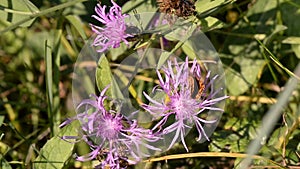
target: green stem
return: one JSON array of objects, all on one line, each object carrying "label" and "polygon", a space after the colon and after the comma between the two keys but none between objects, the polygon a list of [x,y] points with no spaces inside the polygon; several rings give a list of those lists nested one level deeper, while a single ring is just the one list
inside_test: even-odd
[{"label": "green stem", "polygon": [[53,57],[53,87],[52,85],[53,91],[53,112],[50,113],[52,113],[53,127],[53,136],[57,134],[58,134],[61,115],[60,117],[60,97],[59,93],[60,71],[59,69],[60,65],[60,51],[61,43],[62,31],[63,21],[63,17],[60,17],[57,24],[57,29],[54,34],[54,38],[55,37],[52,47],[53,45],[53,51],[52,49]]},{"label": "green stem", "polygon": [[265,50],[269,55],[269,57],[275,64],[281,68],[287,73],[291,76],[295,77],[296,79],[300,80],[300,77],[296,75],[291,71],[282,65],[280,62],[273,54],[261,41],[257,39],[257,41]]},{"label": "green stem", "polygon": [[18,11],[11,9],[0,6],[0,10],[3,10],[5,12],[14,14],[27,15],[29,16],[33,14],[35,12],[30,12]]},{"label": "green stem", "polygon": [[48,106],[47,107],[48,118],[50,119],[49,122],[51,133],[53,133],[53,122],[52,118],[53,106],[53,91],[52,87],[53,85],[52,68],[52,59],[51,50],[51,46],[49,43],[49,41],[46,41],[45,44],[45,55],[46,73],[46,77],[45,75],[46,80],[46,84],[47,102]]}]

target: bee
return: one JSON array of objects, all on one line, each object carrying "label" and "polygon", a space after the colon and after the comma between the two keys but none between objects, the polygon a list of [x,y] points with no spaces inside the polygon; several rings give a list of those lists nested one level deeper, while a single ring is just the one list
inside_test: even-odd
[{"label": "bee", "polygon": [[141,34],[134,34],[133,36],[129,37],[128,37],[125,39],[129,42],[141,41],[139,42],[145,42],[150,39],[150,38],[152,34],[150,33],[145,33]]},{"label": "bee", "polygon": [[101,149],[98,153],[96,157],[96,159],[100,162],[104,160],[102,159],[105,159],[108,152],[108,149]]},{"label": "bee", "polygon": [[129,162],[125,159],[127,158],[120,158],[119,163],[120,167],[123,168],[127,168],[129,166]]},{"label": "bee", "polygon": [[205,87],[204,80],[201,78],[196,78],[198,83],[198,91],[195,97],[195,99],[200,99],[203,93],[206,86]]},{"label": "bee", "polygon": [[[197,99],[197,100],[201,99],[201,98],[206,87],[204,82],[203,78],[197,78],[196,76],[196,78],[191,75],[188,76],[188,81],[189,89],[191,92],[192,98]],[[165,104],[166,102],[166,104],[170,102],[170,98],[167,94],[164,101]]]},{"label": "bee", "polygon": [[205,88],[204,80],[201,78],[196,78],[196,79],[191,75],[189,75],[188,80],[189,87],[192,94],[192,97],[196,99],[200,99],[202,95]]},{"label": "bee", "polygon": [[135,35],[131,37],[127,37],[126,39],[128,42],[132,42],[136,41],[140,39],[140,35]]},{"label": "bee", "polygon": [[126,29],[125,33],[126,32],[128,34],[132,35],[131,37],[127,37],[126,40],[130,42],[136,41],[140,39],[141,37],[140,38],[141,31],[138,27],[134,26],[127,26]]},{"label": "bee", "polygon": [[[108,149],[102,149],[98,152],[98,156],[97,154],[96,159],[100,162],[101,162],[106,158],[108,151]],[[128,163],[127,157],[123,156],[119,156],[118,158],[120,167],[123,168],[127,168],[129,165],[129,161]],[[105,169],[110,169],[110,166],[105,166]]]},{"label": "bee", "polygon": [[198,100],[199,98],[200,100],[203,95],[203,91],[204,92],[206,87],[205,82],[205,80],[204,80],[207,73],[207,71],[205,67],[204,66],[204,65],[199,66],[201,67],[201,71],[202,71],[201,77],[195,77],[191,74],[189,75],[188,80],[189,87],[192,94],[192,97]]}]

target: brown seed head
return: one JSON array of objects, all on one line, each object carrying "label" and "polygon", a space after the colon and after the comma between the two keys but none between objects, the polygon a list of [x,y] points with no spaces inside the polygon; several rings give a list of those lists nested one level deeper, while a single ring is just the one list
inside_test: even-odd
[{"label": "brown seed head", "polygon": [[160,12],[170,14],[174,14],[180,17],[185,17],[193,15],[195,8],[193,0],[157,0],[158,5],[160,10]]}]

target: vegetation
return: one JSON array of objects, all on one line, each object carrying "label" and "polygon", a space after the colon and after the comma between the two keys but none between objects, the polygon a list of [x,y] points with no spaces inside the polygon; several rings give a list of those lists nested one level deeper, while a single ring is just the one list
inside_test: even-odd
[{"label": "vegetation", "polygon": [[[300,88],[299,84],[300,76],[300,11],[300,0],[196,0],[194,12],[188,12],[184,19],[194,21],[206,35],[218,53],[223,66],[226,82],[226,92],[229,97],[226,101],[224,112],[217,127],[210,137],[210,141],[200,143],[193,139],[186,139],[189,150],[188,154],[182,143],[175,144],[173,148],[161,154],[149,158],[136,165],[131,165],[127,168],[248,168],[300,168]],[[89,23],[98,24],[96,20],[90,16],[95,15],[94,8],[98,2],[91,0],[50,0],[46,1],[32,0],[1,0],[0,5],[0,168],[92,168],[100,160],[95,160],[88,162],[81,162],[74,160],[75,153],[81,155],[86,154],[90,151],[88,146],[83,143],[71,143],[60,138],[64,136],[77,135],[79,123],[75,123],[63,128],[58,127],[66,119],[75,115],[72,94],[74,87],[72,80],[78,57],[86,54],[89,40],[93,33]],[[138,48],[147,46],[147,42],[151,41],[151,37],[147,33],[135,48],[123,48],[108,54],[106,58],[96,62],[103,69],[98,68],[95,82],[100,92],[111,81],[108,77],[111,68],[120,63],[127,53]],[[133,81],[134,88],[129,88],[130,98],[137,105],[147,102],[142,92],[151,92],[153,86],[157,85],[157,78],[152,71],[139,73],[139,81]],[[124,13],[132,14],[158,11],[159,6],[155,0],[116,0]],[[179,51],[192,56],[184,45],[177,48],[176,43],[171,43],[170,52]],[[197,138],[197,130],[192,129],[186,138]],[[100,3],[111,7],[110,1],[105,0]],[[151,82],[146,84],[140,81]]]}]

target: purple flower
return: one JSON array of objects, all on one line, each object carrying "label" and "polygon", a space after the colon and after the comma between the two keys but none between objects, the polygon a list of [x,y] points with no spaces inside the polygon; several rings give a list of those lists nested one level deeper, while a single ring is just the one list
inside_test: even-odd
[{"label": "purple flower", "polygon": [[[188,149],[184,139],[187,130],[191,128],[195,125],[199,135],[197,142],[204,136],[208,141],[209,139],[202,125],[203,124],[214,123],[218,120],[206,120],[199,117],[200,114],[206,110],[223,111],[222,109],[213,105],[227,98],[227,96],[219,97],[215,98],[216,96],[222,89],[215,91],[213,87],[215,79],[219,76],[210,77],[210,71],[208,71],[205,77],[199,64],[194,60],[190,69],[189,66],[188,57],[186,57],[186,61],[180,65],[175,59],[173,63],[169,60],[167,67],[163,67],[162,70],[165,75],[164,80],[158,69],[157,72],[160,84],[160,88],[156,88],[157,91],[165,93],[167,99],[156,100],[158,99],[153,99],[144,92],[145,97],[149,100],[150,104],[144,104],[143,108],[155,117],[160,119],[156,125],[151,129],[161,131],[162,135],[171,134],[173,138],[168,149],[172,147],[179,138],[181,140],[186,150],[188,151]],[[171,116],[175,117],[175,122],[168,126],[165,126],[167,121]]]},{"label": "purple flower", "polygon": [[128,34],[124,31],[126,31],[125,18],[128,15],[122,14],[121,7],[116,4],[113,0],[110,1],[114,5],[110,8],[109,13],[105,12],[106,7],[105,5],[101,6],[99,3],[95,8],[95,12],[98,14],[96,15],[91,16],[96,19],[106,26],[104,28],[91,24],[90,23],[93,32],[97,34],[97,35],[93,43],[93,46],[99,46],[102,48],[96,51],[99,52],[103,52],[110,47],[117,48],[119,47],[121,42],[124,41],[128,46],[128,41],[125,39],[132,36]]},{"label": "purple flower", "polygon": [[[104,95],[108,87],[106,87],[101,93],[99,97],[94,95],[92,96],[96,99],[87,99],[82,101],[77,108],[78,111],[83,111],[73,118],[68,120],[61,125],[62,126],[69,124],[72,120],[79,120],[81,124],[82,135],[81,139],[89,145],[92,151],[88,154],[83,156],[77,157],[77,160],[82,161],[89,161],[97,158],[98,157],[104,157],[104,159],[98,167],[105,168],[108,166],[112,169],[119,169],[126,168],[123,163],[135,163],[142,159],[141,158],[150,156],[144,150],[157,151],[161,150],[149,144],[161,139],[150,131],[152,130],[142,128],[137,125],[137,121],[128,119],[118,111],[114,110],[106,110],[104,103],[108,101],[107,96]],[[73,139],[79,137],[65,136],[64,139]],[[129,159],[130,156],[133,160]]]}]

